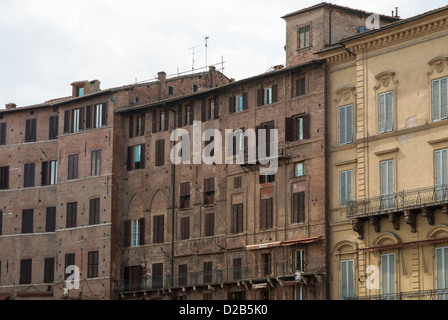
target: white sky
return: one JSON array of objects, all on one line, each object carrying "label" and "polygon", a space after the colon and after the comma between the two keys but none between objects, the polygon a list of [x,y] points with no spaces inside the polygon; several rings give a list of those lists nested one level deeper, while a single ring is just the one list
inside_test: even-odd
[{"label": "white sky", "polygon": [[[74,1],[60,0],[0,0],[0,108],[11,102],[24,106],[40,103],[55,98],[72,95],[70,83],[81,80],[100,80],[102,89],[133,83],[139,81],[154,79],[159,71],[165,71],[168,75],[193,70],[193,49],[195,53],[195,69],[206,66],[205,36],[209,36],[207,55],[208,65],[224,62],[224,75],[238,80],[263,73],[272,66],[285,62],[285,23],[281,16],[316,4],[321,1],[305,0],[228,0],[224,1],[208,0],[166,0],[162,1],[144,0],[78,0]],[[445,0],[379,0],[373,1],[336,0],[327,2],[387,15],[398,6],[400,17],[407,18],[446,5]]]}]

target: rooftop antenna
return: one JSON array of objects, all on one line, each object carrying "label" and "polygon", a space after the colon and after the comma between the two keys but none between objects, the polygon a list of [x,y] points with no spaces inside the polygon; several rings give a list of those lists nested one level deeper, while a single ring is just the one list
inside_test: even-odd
[{"label": "rooftop antenna", "polygon": [[207,69],[208,63],[207,59],[208,57],[207,58],[208,51],[207,53],[208,47],[208,42],[209,36],[206,36],[205,39],[205,53],[206,67]]},{"label": "rooftop antenna", "polygon": [[197,51],[195,51],[195,48],[199,47],[197,46],[195,46],[188,49],[192,50],[192,71],[194,75],[195,65],[195,53],[196,55]]}]

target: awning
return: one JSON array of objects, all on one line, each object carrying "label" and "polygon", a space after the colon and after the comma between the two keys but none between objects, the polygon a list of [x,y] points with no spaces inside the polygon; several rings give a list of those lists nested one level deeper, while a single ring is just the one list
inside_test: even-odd
[{"label": "awning", "polygon": [[10,296],[10,294],[8,293],[0,293],[0,300],[8,300]]},{"label": "awning", "polygon": [[278,241],[274,242],[266,243],[251,245],[246,246],[246,250],[253,250],[269,248],[276,247],[284,246],[288,246],[296,244],[306,244],[316,242],[322,237],[310,237],[308,238],[303,238],[292,240]]},{"label": "awning", "polygon": [[359,251],[368,251],[366,252],[376,251],[387,250],[400,248],[419,245],[422,244],[431,244],[444,243],[448,242],[448,238],[444,238],[442,239],[438,239],[424,240],[411,242],[401,243],[389,245],[372,247],[359,248]]}]

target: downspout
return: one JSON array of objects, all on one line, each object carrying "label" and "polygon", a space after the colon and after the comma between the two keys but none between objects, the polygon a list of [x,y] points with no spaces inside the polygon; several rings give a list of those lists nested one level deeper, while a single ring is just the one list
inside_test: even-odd
[{"label": "downspout", "polygon": [[329,15],[329,46],[333,45],[332,44],[332,13],[334,9],[335,8],[331,8]]}]

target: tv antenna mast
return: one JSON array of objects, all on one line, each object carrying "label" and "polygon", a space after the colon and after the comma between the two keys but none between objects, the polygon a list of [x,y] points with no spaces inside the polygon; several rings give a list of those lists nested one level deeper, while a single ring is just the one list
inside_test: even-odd
[{"label": "tv antenna mast", "polygon": [[205,60],[206,64],[205,66],[207,69],[208,65],[207,57],[208,51],[207,51],[208,49],[208,39],[211,37],[207,36],[205,38]]},{"label": "tv antenna mast", "polygon": [[197,46],[195,46],[188,49],[192,50],[192,71],[194,75],[195,65],[195,54],[199,52],[194,50],[196,49],[195,48],[199,47]]}]

